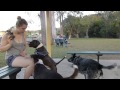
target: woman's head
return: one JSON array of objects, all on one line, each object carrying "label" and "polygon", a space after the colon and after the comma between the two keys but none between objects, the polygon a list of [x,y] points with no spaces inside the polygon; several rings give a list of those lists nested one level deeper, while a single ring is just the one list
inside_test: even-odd
[{"label": "woman's head", "polygon": [[27,28],[28,24],[27,21],[19,16],[17,17],[16,28],[18,33],[24,33],[26,28]]}]

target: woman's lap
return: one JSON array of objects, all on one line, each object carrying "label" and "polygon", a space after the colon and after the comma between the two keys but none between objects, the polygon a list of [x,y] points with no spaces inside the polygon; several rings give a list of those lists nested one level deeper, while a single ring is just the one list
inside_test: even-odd
[{"label": "woman's lap", "polygon": [[8,66],[13,67],[23,67],[23,68],[28,66],[29,64],[33,63],[33,62],[32,58],[28,58],[20,56],[10,56],[7,61]]}]

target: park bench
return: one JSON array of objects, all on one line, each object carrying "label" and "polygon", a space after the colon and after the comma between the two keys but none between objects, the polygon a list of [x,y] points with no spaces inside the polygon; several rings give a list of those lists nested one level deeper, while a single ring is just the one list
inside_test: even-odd
[{"label": "park bench", "polygon": [[1,79],[9,75],[9,78],[12,79],[16,79],[17,72],[18,74],[21,70],[21,68],[15,68],[7,66],[3,66],[5,67],[0,68],[0,79]]},{"label": "park bench", "polygon": [[98,63],[99,61],[100,56],[107,55],[111,55],[120,54],[120,51],[72,51],[74,52],[69,52],[66,54],[72,54],[70,55],[77,54],[92,54],[97,55],[97,59]]}]

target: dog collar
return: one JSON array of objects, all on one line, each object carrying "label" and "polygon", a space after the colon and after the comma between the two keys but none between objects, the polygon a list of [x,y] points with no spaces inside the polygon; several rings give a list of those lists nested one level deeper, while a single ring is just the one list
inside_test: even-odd
[{"label": "dog collar", "polygon": [[36,50],[37,49],[43,46],[43,44],[41,43],[37,46]]}]

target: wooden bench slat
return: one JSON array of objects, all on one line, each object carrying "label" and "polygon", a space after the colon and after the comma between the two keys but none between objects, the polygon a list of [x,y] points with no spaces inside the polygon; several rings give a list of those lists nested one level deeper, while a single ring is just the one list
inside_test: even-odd
[{"label": "wooden bench slat", "polygon": [[7,71],[0,74],[0,79],[1,79],[19,70],[17,69],[15,70],[11,69]]},{"label": "wooden bench slat", "polygon": [[9,70],[11,69],[15,70],[13,69],[17,69],[18,68],[7,67],[5,68],[1,70],[0,69],[0,74]]},{"label": "wooden bench slat", "polygon": [[100,51],[101,54],[120,54],[120,51]]},{"label": "wooden bench slat", "polygon": [[5,68],[1,70],[0,69],[0,74],[9,70],[11,68],[8,67],[6,68]]},{"label": "wooden bench slat", "polygon": [[6,66],[0,69],[0,79],[5,77],[6,76],[11,74],[21,69],[22,68],[14,68]]},{"label": "wooden bench slat", "polygon": [[97,54],[99,52],[97,51],[76,51],[72,52],[67,52],[67,54]]},{"label": "wooden bench slat", "polygon": [[103,54],[120,54],[120,51],[70,51],[72,52],[67,52],[67,54],[100,54],[98,53]]},{"label": "wooden bench slat", "polygon": [[0,67],[0,71],[1,71],[9,67],[10,66],[5,66],[1,68]]}]

